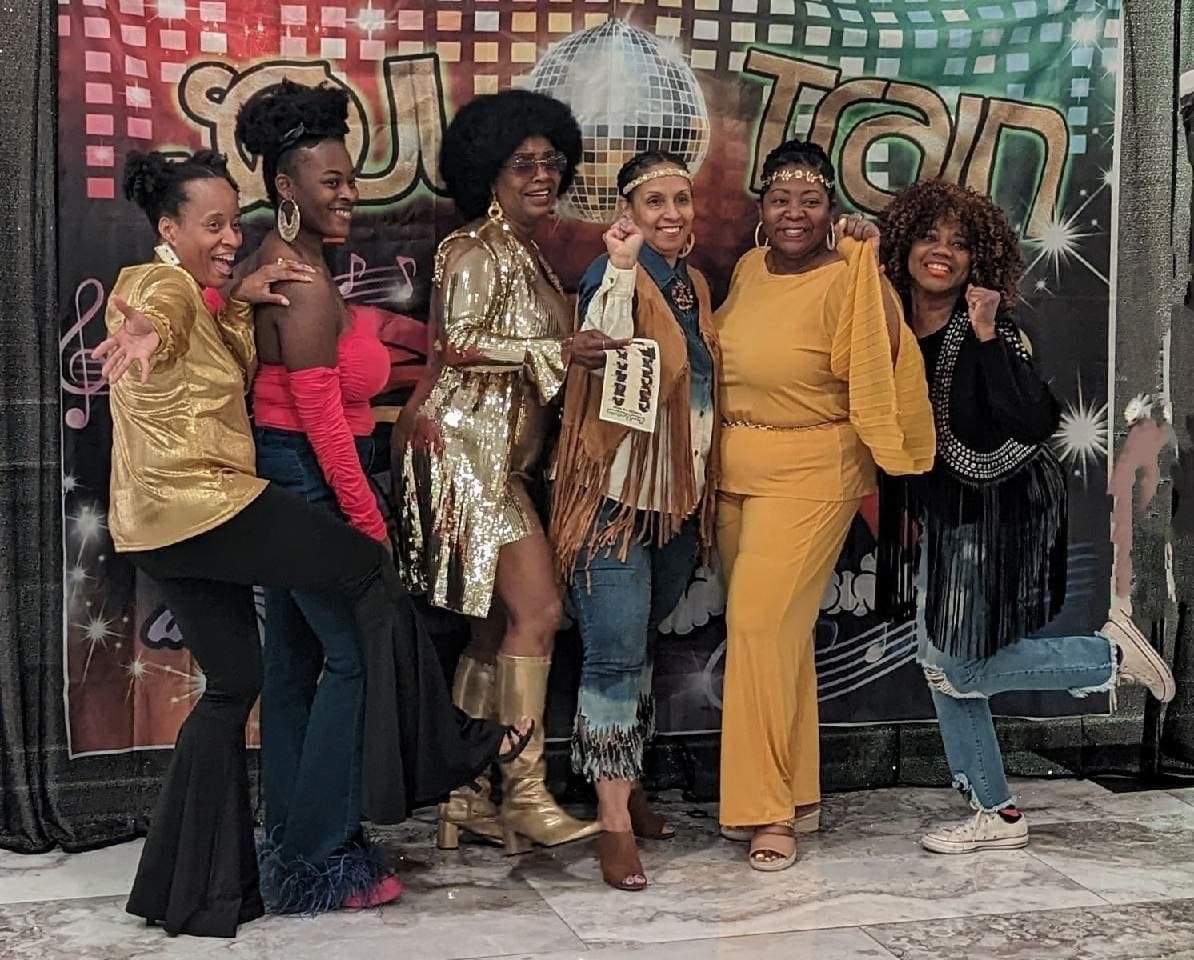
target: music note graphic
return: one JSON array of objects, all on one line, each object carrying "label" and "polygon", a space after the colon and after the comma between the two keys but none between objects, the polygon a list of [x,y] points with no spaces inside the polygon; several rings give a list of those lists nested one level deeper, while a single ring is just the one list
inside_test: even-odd
[{"label": "music note graphic", "polygon": [[367,264],[366,259],[353,252],[350,256],[347,278],[338,283],[338,289],[343,297],[350,297],[353,291],[358,274],[362,275],[366,272]]},{"label": "music note graphic", "polygon": [[[91,397],[105,391],[106,384],[101,375],[102,363],[94,358],[85,343],[84,332],[91,320],[101,311],[105,294],[104,287],[97,279],[89,278],[78,285],[75,294],[75,323],[60,337],[60,384],[62,392],[83,398],[83,406],[65,410],[64,417],[65,426],[79,431],[89,424],[91,412]],[[84,308],[84,295],[89,291],[95,299]],[[72,344],[76,348],[68,357],[63,354]]]},{"label": "music note graphic", "polygon": [[392,300],[396,303],[402,303],[413,297],[414,289],[413,279],[417,270],[417,265],[415,259],[400,255],[394,258],[397,267],[401,274],[401,279],[397,280],[391,293]]}]

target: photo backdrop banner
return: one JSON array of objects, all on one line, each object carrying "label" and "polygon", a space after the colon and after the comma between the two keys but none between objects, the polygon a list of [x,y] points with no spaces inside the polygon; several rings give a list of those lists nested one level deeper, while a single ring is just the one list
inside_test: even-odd
[{"label": "photo backdrop banner", "polygon": [[[1102,622],[1110,594],[1107,416],[1114,320],[1112,297],[1121,10],[1119,0],[633,0],[460,0],[431,3],[388,0],[59,0],[60,86],[59,216],[63,446],[65,700],[73,755],[168,746],[205,683],[152,584],[114,553],[106,529],[110,433],[106,392],[90,350],[102,339],[104,301],[120,267],[149,258],[154,240],[142,214],[121,196],[120,170],[128,150],[216,148],[228,156],[246,214],[246,251],[270,228],[261,175],[233,137],[237,110],[254,92],[281,79],[343,85],[351,95],[350,151],[359,162],[361,199],[350,242],[328,251],[345,299],[374,313],[393,357],[390,390],[380,401],[379,420],[388,420],[425,365],[430,269],[436,241],[459,223],[436,172],[445,123],[468,98],[517,85],[568,101],[585,130],[585,157],[574,188],[539,239],[569,289],[602,247],[600,236],[614,209],[616,169],[639,148],[662,147],[686,156],[696,174],[696,263],[722,297],[736,259],[753,243],[759,170],[769,149],[796,135],[825,145],[838,167],[843,209],[877,215],[897,190],[919,178],[944,177],[992,194],[1020,230],[1029,267],[1019,315],[1064,407],[1064,422],[1054,443],[1072,473],[1069,600],[1051,631],[1084,632]],[[844,724],[927,719],[933,710],[915,664],[915,626],[884,622],[873,612],[876,504],[861,510],[826,596],[816,638],[822,722]],[[716,567],[702,570],[659,634],[656,675],[662,733],[717,730],[724,649],[723,591]],[[578,645],[570,633],[563,638],[550,726],[557,737],[568,733]],[[1001,698],[1000,712],[1041,717],[1106,708],[1106,699]]]}]

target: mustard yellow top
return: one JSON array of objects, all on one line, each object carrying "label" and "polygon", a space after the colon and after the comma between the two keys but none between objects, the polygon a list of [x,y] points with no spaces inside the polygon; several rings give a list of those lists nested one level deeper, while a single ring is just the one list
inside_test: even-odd
[{"label": "mustard yellow top", "polygon": [[[200,286],[184,268],[157,261],[122,269],[111,292],[151,320],[162,340],[144,385],[134,369],[111,387],[112,449],[109,527],[117,552],[146,550],[171,545],[216,527],[250,504],[268,484],[255,475],[255,450],[244,396],[257,367],[251,304],[232,301],[214,317],[205,304]],[[108,300],[106,327],[111,334],[123,324],[124,317]]]},{"label": "mustard yellow top", "polygon": [[716,315],[723,355],[720,402],[723,419],[720,490],[736,494],[797,498],[831,502],[863,497],[875,490],[875,464],[894,475],[924,473],[932,467],[936,439],[922,358],[912,331],[901,321],[898,355],[894,365],[883,305],[884,283],[872,243],[851,244],[847,258],[799,275],[774,275],[767,269],[764,249],[749,250],[737,264],[727,299]]}]

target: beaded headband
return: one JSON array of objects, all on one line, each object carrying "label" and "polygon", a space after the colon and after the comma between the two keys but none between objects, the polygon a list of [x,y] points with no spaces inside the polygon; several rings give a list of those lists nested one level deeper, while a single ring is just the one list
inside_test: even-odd
[{"label": "beaded headband", "polygon": [[692,183],[692,176],[689,172],[678,167],[670,166],[660,166],[652,169],[629,182],[621,192],[621,197],[626,198],[638,187],[645,183],[658,178],[670,176],[679,176]]},{"label": "beaded headband", "polygon": [[813,183],[820,183],[827,191],[832,191],[834,183],[821,174],[807,168],[799,167],[794,169],[788,168],[780,169],[762,181],[762,189],[765,193],[774,183],[801,180]]}]

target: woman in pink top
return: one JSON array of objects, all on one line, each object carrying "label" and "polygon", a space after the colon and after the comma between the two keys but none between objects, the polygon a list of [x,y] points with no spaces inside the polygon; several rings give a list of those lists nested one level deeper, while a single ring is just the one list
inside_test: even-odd
[{"label": "woman in pink top", "polygon": [[[264,679],[261,698],[262,784],[266,838],[261,857],[262,892],[268,906],[275,912],[313,912],[397,898],[403,888],[386,870],[382,854],[361,835],[361,771],[364,695],[364,660],[357,632],[342,603],[326,594],[269,588],[265,592]],[[372,455],[372,416],[368,400],[386,386],[390,370],[389,356],[367,315],[348,313],[338,344],[338,382],[342,408],[319,410],[317,419],[334,439],[320,437],[322,449],[304,427],[303,389],[282,364],[262,364],[252,389],[258,474],[312,502],[342,514],[354,527],[379,541],[387,529],[365,474]]]},{"label": "woman in pink top", "polygon": [[[403,888],[361,829],[362,812],[373,822],[394,822],[474,777],[489,759],[477,766],[470,719],[450,706],[438,657],[425,634],[407,644],[378,642],[357,629],[346,603],[323,590],[267,589],[262,710],[262,780],[267,838],[260,852],[262,895],[272,912],[308,912],[378,905],[398,898]],[[289,254],[317,269],[306,291],[287,285],[285,308],[257,311],[256,336],[260,367],[253,389],[258,474],[277,486],[343,516],[355,529],[389,548],[387,528],[367,478],[373,422],[368,402],[389,380],[389,357],[367,312],[353,313],[344,303],[321,256],[326,239],[347,239],[357,194],[354,169],[345,143],[348,100],[342,88],[303,86],[284,81],[251,97],[238,116],[237,137],[251,155],[258,156],[278,225],[263,241],[255,258],[267,262]],[[530,738],[529,723],[516,732],[522,745]]]},{"label": "woman in pink top", "polygon": [[[265,592],[264,674],[261,698],[261,772],[266,838],[260,849],[262,895],[270,911],[310,913],[382,903],[399,898],[403,886],[387,869],[382,851],[367,840],[361,829],[365,658],[359,635],[343,603],[325,593],[268,588]],[[325,363],[303,369],[288,370],[275,321],[259,315],[257,329],[260,364],[252,390],[258,475],[341,516],[362,533],[388,547],[387,527],[367,478],[374,424],[369,401],[387,385],[390,360],[368,312],[354,313],[341,303],[329,312]],[[256,98],[241,113],[242,136],[250,151],[276,140],[275,114],[305,97],[306,128],[334,131],[338,103],[318,90],[296,90],[289,96]],[[345,214],[332,210],[328,219],[347,236],[355,191],[350,168],[338,171],[339,188],[328,191]],[[323,168],[342,166],[348,155],[341,143],[329,138]],[[299,134],[293,146],[302,153],[319,151],[306,149],[309,139]],[[325,233],[321,224],[299,222],[303,229]],[[293,203],[278,211],[283,226],[289,209]],[[332,175],[320,169],[321,181]]]}]

